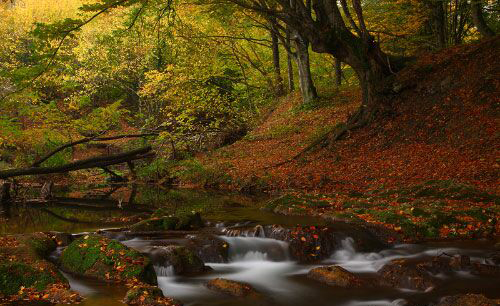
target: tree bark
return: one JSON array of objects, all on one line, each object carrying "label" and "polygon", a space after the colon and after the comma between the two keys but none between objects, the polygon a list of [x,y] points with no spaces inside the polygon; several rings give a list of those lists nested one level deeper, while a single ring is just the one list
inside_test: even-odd
[{"label": "tree bark", "polygon": [[80,144],[87,143],[93,141],[108,141],[127,138],[141,138],[151,136],[158,136],[158,133],[146,133],[144,134],[135,134],[121,135],[105,137],[87,137],[73,142],[67,143],[59,147],[48,153],[44,156],[40,158],[32,164],[32,167],[37,167],[54,155],[62,151],[67,148],[75,146]]},{"label": "tree bark", "polygon": [[318,97],[316,89],[313,82],[310,68],[309,49],[309,42],[305,39],[295,34],[294,41],[296,49],[296,56],[295,56],[298,68],[299,84],[303,101],[303,103],[310,103]]},{"label": "tree bark", "polygon": [[444,6],[445,4],[441,1],[430,0],[426,0],[425,2],[427,6],[430,11],[430,20],[433,36],[435,37],[437,45],[439,49],[445,48],[447,45],[446,22],[446,16]]},{"label": "tree bark", "polygon": [[341,86],[342,82],[342,71],[341,62],[339,59],[335,58],[335,82],[337,86]]},{"label": "tree bark", "polygon": [[272,42],[273,64],[274,69],[275,89],[275,93],[278,97],[283,95],[284,93],[283,79],[281,75],[280,58],[279,47],[279,43],[276,26],[272,23],[270,33]]},{"label": "tree bark", "polygon": [[63,173],[77,170],[93,168],[100,168],[108,166],[127,162],[152,156],[150,152],[152,148],[148,146],[143,148],[138,149],[118,154],[96,157],[77,161],[63,165],[54,167],[36,167],[15,169],[0,171],[0,179],[2,179],[19,176],[30,175],[35,175],[57,173]]},{"label": "tree bark", "polygon": [[11,184],[7,182],[0,181],[0,205],[5,205],[9,203],[10,203],[11,199],[10,194],[10,186]]},{"label": "tree bark", "polygon": [[484,18],[483,12],[482,7],[483,9],[483,1],[479,0],[471,0],[471,13],[473,22],[475,26],[479,32],[483,37],[491,37],[495,36],[495,32],[488,26]]},{"label": "tree bark", "polygon": [[[293,65],[292,60],[292,56],[290,52],[287,52],[287,63],[288,83],[288,88],[290,93],[294,91],[295,90],[294,79]],[[287,28],[286,35],[286,43],[289,47],[290,45],[290,33],[288,29]]]},{"label": "tree bark", "polygon": [[[356,17],[357,28],[354,32],[346,23],[344,16],[339,9],[341,4],[336,0],[313,0],[309,1],[297,0],[227,0],[244,8],[258,13],[265,18],[277,18],[301,38],[299,42],[306,42],[311,44],[313,51],[332,55],[353,68],[359,79],[363,95],[363,100],[359,112],[349,120],[347,126],[357,127],[374,118],[374,114],[378,114],[380,109],[390,109],[390,99],[386,98],[388,93],[387,89],[391,80],[390,76],[402,68],[404,63],[384,53],[370,34],[364,20],[362,2],[358,0],[352,0],[354,14],[349,14],[352,18]],[[297,55],[301,77],[301,86],[311,80],[308,70],[303,68],[308,66],[306,49],[307,43],[298,44]],[[304,94],[307,99],[315,95],[315,90],[311,86],[309,91],[305,88]],[[350,7],[345,6],[344,10],[352,10]]]}]

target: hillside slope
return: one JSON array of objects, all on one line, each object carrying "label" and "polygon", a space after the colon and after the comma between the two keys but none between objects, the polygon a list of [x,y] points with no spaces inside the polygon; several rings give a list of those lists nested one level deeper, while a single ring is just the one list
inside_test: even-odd
[{"label": "hillside slope", "polygon": [[297,96],[287,99],[268,117],[266,121],[243,140],[209,155],[198,157],[207,165],[226,170],[233,179],[232,189],[256,184],[267,189],[297,189],[326,192],[341,189],[365,190],[381,185],[392,186],[413,184],[431,180],[453,180],[471,184],[488,189],[494,188],[497,183],[499,167],[498,152],[498,138],[500,90],[500,37],[479,44],[460,46],[421,57],[415,64],[399,73],[395,85],[401,92],[393,101],[394,114],[390,118],[349,133],[344,139],[296,160],[279,165],[293,156],[330,130],[337,124],[346,120],[347,116],[355,110],[360,100],[359,94],[353,89],[347,89],[332,96],[329,101],[310,110],[300,105]]},{"label": "hillside slope", "polygon": [[498,194],[499,144],[500,60],[500,37],[479,44],[456,47],[424,56],[396,76],[395,88],[400,92],[392,101],[393,113],[384,119],[350,132],[342,139],[303,154],[299,158],[291,159],[319,139],[324,139],[337,124],[344,122],[360,103],[360,96],[355,89],[346,88],[314,106],[299,104],[297,96],[284,100],[264,122],[244,139],[234,144],[198,158],[205,170],[208,183],[214,183],[226,188],[247,191],[277,191],[280,196],[265,205],[276,213],[291,215],[314,215],[333,220],[363,220],[389,229],[388,241],[405,241],[412,242],[433,239],[457,239],[485,237],[497,239],[500,235],[500,198]]}]

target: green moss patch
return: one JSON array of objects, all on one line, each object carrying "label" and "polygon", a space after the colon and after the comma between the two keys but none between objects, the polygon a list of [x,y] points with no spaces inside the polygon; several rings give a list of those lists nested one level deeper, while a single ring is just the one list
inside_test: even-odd
[{"label": "green moss patch", "polygon": [[326,200],[325,200],[323,195],[304,194],[300,194],[286,194],[270,201],[265,204],[264,209],[273,211],[279,213],[290,215],[307,215],[310,209],[318,210],[328,208],[330,207],[330,203]]},{"label": "green moss patch", "polygon": [[36,269],[31,266],[21,262],[12,262],[0,264],[0,292],[6,295],[12,295],[18,293],[21,287],[32,287],[39,291],[44,290],[50,284],[56,283],[60,281],[60,277],[55,277],[48,271],[40,270]]},{"label": "green moss patch", "polygon": [[140,253],[127,247],[119,242],[97,235],[87,235],[72,242],[63,252],[61,258],[61,267],[68,272],[107,281],[118,282],[125,281],[134,278],[150,283],[156,283],[156,275],[149,259]]},{"label": "green moss patch", "polygon": [[192,230],[201,228],[204,224],[200,214],[198,213],[182,213],[175,216],[168,216],[164,210],[160,209],[154,212],[151,219],[144,220],[133,225],[130,228],[131,231],[156,231],[179,230]]},{"label": "green moss patch", "polygon": [[[47,256],[56,248],[56,242],[49,236],[43,233],[35,233],[26,235],[18,235],[0,236],[0,305],[2,300],[11,301],[23,300],[49,302],[59,303],[68,300],[75,301],[80,299],[79,294],[69,291],[69,283],[61,274],[56,266],[44,259]],[[56,291],[61,294],[56,296],[52,293]]]}]

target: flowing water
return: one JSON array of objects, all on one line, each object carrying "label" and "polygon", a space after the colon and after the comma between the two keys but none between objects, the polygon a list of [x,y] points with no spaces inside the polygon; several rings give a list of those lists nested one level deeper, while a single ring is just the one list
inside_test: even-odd
[{"label": "flowing water", "polygon": [[[247,198],[240,195],[215,194],[204,192],[170,191],[156,191],[145,196],[143,191],[141,199],[141,191],[132,212],[127,207],[110,210],[85,210],[81,208],[58,206],[40,208],[27,206],[10,210],[10,215],[2,225],[0,232],[17,233],[40,230],[54,230],[72,232],[89,231],[104,227],[114,227],[128,223],[119,221],[120,217],[133,215],[145,211],[151,211],[158,207],[171,207],[174,212],[182,207],[188,210],[201,210],[203,215],[212,221],[212,226],[225,233],[221,238],[229,245],[229,263],[205,263],[214,269],[203,275],[192,277],[176,276],[172,267],[156,263],[155,269],[158,276],[158,283],[164,294],[182,301],[184,305],[231,306],[261,305],[253,301],[231,298],[209,290],[204,286],[208,280],[219,277],[250,283],[267,297],[262,305],[293,306],[325,306],[342,305],[349,306],[404,305],[404,300],[413,300],[419,305],[427,305],[443,296],[464,292],[485,294],[491,298],[500,298],[500,283],[498,279],[482,278],[463,272],[439,275],[446,284],[428,292],[393,289],[342,289],[330,287],[307,278],[306,274],[310,269],[322,265],[337,264],[350,271],[369,277],[375,274],[385,263],[398,258],[429,258],[443,253],[469,255],[472,259],[481,260],[492,248],[488,242],[451,243],[416,245],[399,245],[378,252],[364,253],[356,250],[354,240],[348,237],[342,240],[340,247],[328,258],[315,265],[300,264],[290,259],[287,243],[265,237],[264,229],[247,232],[235,232],[229,228],[225,229],[223,224],[252,225],[258,224],[309,225],[320,225],[322,221],[312,218],[295,218],[278,216],[261,211],[256,206],[263,199]],[[123,305],[120,301],[125,296],[126,288],[76,277],[66,274],[72,288],[85,296],[82,306]],[[162,246],[170,244],[183,245],[188,240],[182,235],[175,235],[151,237],[132,237],[120,231],[109,231],[108,236],[144,253],[151,252],[154,246]],[[92,208],[98,207],[97,201]],[[109,203],[103,207],[110,207]]]},{"label": "flowing water", "polygon": [[[179,299],[187,305],[230,306],[258,305],[254,302],[226,297],[208,290],[204,285],[208,280],[218,277],[249,283],[270,298],[261,305],[300,306],[316,305],[321,306],[343,305],[348,306],[375,305],[403,305],[406,298],[426,305],[442,296],[454,294],[466,291],[486,294],[491,297],[500,297],[498,279],[484,279],[462,272],[438,276],[446,280],[446,285],[430,292],[392,289],[335,289],[306,278],[307,271],[315,267],[327,264],[337,264],[352,272],[370,275],[374,273],[390,260],[398,258],[428,258],[444,253],[469,255],[473,259],[480,259],[488,248],[484,242],[453,246],[448,243],[444,245],[398,245],[393,248],[371,253],[362,253],[355,250],[353,240],[349,238],[344,239],[341,247],[329,258],[315,265],[300,264],[289,259],[287,244],[281,241],[260,237],[222,237],[229,245],[230,263],[207,263],[214,271],[195,277],[174,276],[172,267],[157,266],[158,283],[164,294]],[[102,305],[103,298],[106,298],[106,305],[120,305],[118,300],[125,294],[116,289],[108,291],[105,285],[70,279],[72,287],[89,298],[81,305]],[[122,243],[143,252],[155,245],[164,245],[174,242],[179,243],[179,239],[147,239],[135,238]],[[103,297],[103,290],[107,296]]]}]

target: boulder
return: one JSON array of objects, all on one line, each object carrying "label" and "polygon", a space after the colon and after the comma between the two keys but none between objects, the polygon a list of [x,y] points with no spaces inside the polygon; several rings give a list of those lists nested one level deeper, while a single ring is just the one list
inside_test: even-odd
[{"label": "boulder", "polygon": [[86,235],[74,241],[62,252],[60,260],[61,266],[63,270],[73,274],[111,282],[123,282],[133,278],[136,278],[147,283],[156,284],[156,275],[152,264],[149,258],[142,254],[124,245],[117,241],[98,235]]},{"label": "boulder", "polygon": [[203,221],[199,213],[192,213],[180,214],[176,216],[162,216],[162,214],[153,213],[153,218],[144,220],[137,223],[131,226],[130,230],[134,232],[147,231],[156,231],[179,230],[193,230],[198,229],[204,226]]},{"label": "boulder", "polygon": [[422,268],[433,274],[445,273],[449,273],[455,270],[460,270],[462,266],[466,264],[466,258],[454,258],[446,256],[435,256],[431,260],[419,263],[417,265],[418,268]]},{"label": "boulder", "polygon": [[450,261],[450,267],[455,270],[464,270],[470,267],[471,264],[470,257],[466,255],[456,255],[452,257]]},{"label": "boulder", "polygon": [[293,259],[303,263],[319,261],[328,257],[333,253],[337,246],[337,242],[333,230],[328,227],[318,227],[314,226],[304,227],[285,228],[278,225],[274,225],[270,227],[264,227],[265,231],[265,237],[284,241],[289,244],[289,249],[290,255]]},{"label": "boulder", "polygon": [[199,234],[189,237],[188,248],[192,250],[203,262],[208,263],[224,263],[228,262],[228,253],[229,247],[228,243],[221,239],[217,235],[209,234]]},{"label": "boulder", "polygon": [[262,298],[261,294],[256,291],[252,286],[246,283],[230,280],[222,278],[211,279],[206,285],[208,288],[214,291],[235,297],[244,298]]},{"label": "boulder", "polygon": [[472,264],[471,273],[483,277],[495,277],[500,278],[500,266],[494,265],[484,264],[477,262],[473,262]]},{"label": "boulder", "polygon": [[399,288],[428,291],[435,287],[437,280],[429,274],[425,267],[409,260],[405,259],[396,259],[385,265],[378,273],[380,277],[380,283],[383,285],[396,288]]},{"label": "boulder", "polygon": [[310,270],[307,277],[326,284],[331,286],[345,288],[354,288],[367,287],[372,285],[372,284],[339,266],[328,266],[318,267]]},{"label": "boulder", "polygon": [[144,284],[139,284],[134,286],[128,290],[124,299],[123,302],[128,305],[161,306],[159,305],[167,306],[181,306],[183,304],[169,297],[164,297],[162,290],[155,286]]},{"label": "boulder", "polygon": [[56,242],[46,235],[42,233],[35,233],[26,235],[18,235],[0,236],[0,305],[4,301],[9,301],[13,302],[27,299],[32,302],[38,301],[41,302],[60,303],[77,302],[82,299],[79,294],[70,290],[70,287],[68,282],[59,271],[56,266],[44,259],[56,248]]},{"label": "boulder", "polygon": [[205,265],[203,261],[191,250],[188,247],[171,245],[169,246],[156,246],[151,249],[150,255],[156,266],[172,267],[175,275],[190,275],[203,273],[211,270],[211,268]]},{"label": "boulder", "polygon": [[44,233],[50,237],[56,242],[57,246],[63,246],[61,247],[68,246],[74,239],[73,235],[69,233],[65,233],[61,232],[52,231],[50,232]]},{"label": "boulder", "polygon": [[458,294],[460,295],[448,296],[441,299],[437,306],[495,306],[500,305],[500,300],[494,300],[486,298],[484,295],[478,294]]}]

